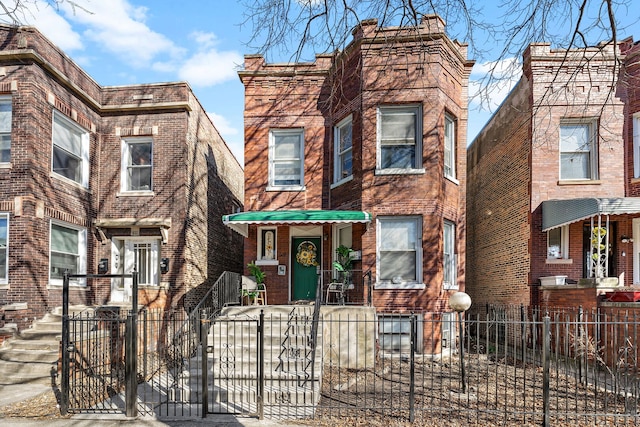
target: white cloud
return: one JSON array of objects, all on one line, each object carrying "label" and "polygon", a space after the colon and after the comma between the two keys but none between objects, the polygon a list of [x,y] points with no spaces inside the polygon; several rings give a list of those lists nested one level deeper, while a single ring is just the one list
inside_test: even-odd
[{"label": "white cloud", "polygon": [[225,117],[211,112],[207,113],[234,155],[241,165],[243,165],[244,153],[244,143],[242,134],[238,129],[234,128],[231,124]]},{"label": "white cloud", "polygon": [[470,103],[472,107],[482,111],[492,112],[496,110],[520,79],[522,73],[520,64],[518,58],[513,57],[498,61],[475,64],[470,77],[469,90]]},{"label": "white cloud", "polygon": [[184,51],[163,35],[150,29],[145,23],[146,16],[148,9],[144,7],[135,7],[125,0],[93,1],[85,0],[81,5],[92,13],[77,10],[73,11],[68,3],[64,3],[62,8],[67,19],[78,24],[86,26],[83,36],[101,46],[135,67],[147,66],[158,55],[167,54],[172,57],[180,57]]},{"label": "white cloud", "polygon": [[210,118],[220,133],[224,135],[235,135],[239,134],[238,129],[234,128],[231,124],[225,117],[211,112],[206,113]]},{"label": "white cloud", "polygon": [[242,64],[243,58],[240,53],[233,51],[221,51],[216,48],[217,41],[215,35],[211,33],[199,32],[194,32],[189,37],[195,41],[198,46],[198,51],[185,61],[180,67],[178,74],[181,79],[186,80],[193,86],[211,86],[228,80],[237,78],[237,67]]}]

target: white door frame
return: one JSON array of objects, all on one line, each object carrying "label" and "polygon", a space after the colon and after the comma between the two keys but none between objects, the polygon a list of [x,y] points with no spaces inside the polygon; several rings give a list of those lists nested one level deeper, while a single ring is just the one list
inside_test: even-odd
[{"label": "white door frame", "polygon": [[[152,243],[153,256],[152,263],[155,267],[154,277],[155,283],[152,285],[159,285],[159,253],[160,239],[152,236],[137,237],[127,236],[112,237],[112,247],[111,252],[112,256],[111,267],[111,271],[115,274],[130,274],[134,269],[133,243],[138,242],[148,242]],[[113,302],[131,302],[132,292],[132,278],[111,278],[111,296],[110,300]],[[119,251],[122,247],[122,253]]]}]

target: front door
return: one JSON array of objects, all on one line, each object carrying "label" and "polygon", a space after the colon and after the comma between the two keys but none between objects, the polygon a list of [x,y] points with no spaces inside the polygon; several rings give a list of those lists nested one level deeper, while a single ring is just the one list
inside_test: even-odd
[{"label": "front door", "polygon": [[321,239],[318,237],[293,237],[292,242],[292,300],[314,300],[316,295],[321,259]]},{"label": "front door", "polygon": [[[158,285],[158,239],[145,239],[141,238],[133,239],[119,239],[115,238],[112,244],[112,272],[115,274],[129,274],[135,269],[138,273],[138,284],[142,286],[154,286]],[[111,302],[130,302],[132,294],[132,278],[113,278],[111,286]]]}]

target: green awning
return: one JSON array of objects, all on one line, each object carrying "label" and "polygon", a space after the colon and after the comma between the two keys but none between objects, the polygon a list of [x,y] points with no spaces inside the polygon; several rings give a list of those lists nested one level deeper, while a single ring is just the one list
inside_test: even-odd
[{"label": "green awning", "polygon": [[280,224],[295,225],[321,224],[336,223],[367,223],[371,221],[371,216],[368,212],[358,211],[336,210],[280,210],[276,211],[252,211],[226,215],[222,217],[223,223],[247,238],[249,225],[276,225]]},{"label": "green awning", "polygon": [[618,198],[587,198],[560,200],[550,200],[542,202],[542,231],[546,231],[599,215],[609,215],[632,214],[640,213],[640,197],[622,197]]}]

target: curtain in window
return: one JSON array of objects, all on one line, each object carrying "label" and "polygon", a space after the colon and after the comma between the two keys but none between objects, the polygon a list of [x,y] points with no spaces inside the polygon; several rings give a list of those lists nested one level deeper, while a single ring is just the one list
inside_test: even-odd
[{"label": "curtain in window", "polygon": [[51,226],[51,278],[62,278],[65,270],[69,270],[69,274],[77,274],[79,270],[78,268],[79,250],[79,238],[77,230],[64,227],[55,224]]},{"label": "curtain in window", "polygon": [[415,220],[381,220],[381,231],[379,236],[380,240],[379,244],[380,252],[380,279],[384,281],[390,281],[394,283],[413,282],[417,281],[416,272],[417,228],[417,224]]}]

